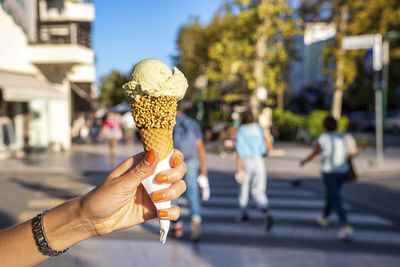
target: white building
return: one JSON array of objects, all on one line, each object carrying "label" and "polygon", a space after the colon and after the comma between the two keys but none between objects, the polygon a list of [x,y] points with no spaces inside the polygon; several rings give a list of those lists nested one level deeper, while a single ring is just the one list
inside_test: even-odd
[{"label": "white building", "polygon": [[290,91],[295,92],[299,92],[302,88],[309,87],[319,87],[328,80],[327,75],[323,73],[324,67],[321,59],[324,46],[326,42],[334,37],[336,33],[335,25],[331,23],[319,22],[305,23],[305,28],[304,35],[295,37],[294,42],[294,48],[296,52],[297,59],[293,61],[290,73],[290,78],[291,82],[289,88]]},{"label": "white building", "polygon": [[69,150],[71,143],[71,121],[77,111],[90,110],[92,103],[92,91],[95,78],[94,55],[91,43],[91,26],[94,19],[94,5],[88,1],[80,0],[2,0],[0,4],[0,151],[17,151],[27,147],[37,147]]}]

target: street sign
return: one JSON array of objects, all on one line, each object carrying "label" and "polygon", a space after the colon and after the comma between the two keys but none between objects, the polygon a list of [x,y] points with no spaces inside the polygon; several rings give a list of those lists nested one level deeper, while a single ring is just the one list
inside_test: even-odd
[{"label": "street sign", "polygon": [[347,36],[343,38],[342,43],[342,47],[344,50],[365,49],[373,49],[373,71],[380,71],[382,68],[382,34],[366,34],[368,35]]},{"label": "street sign", "polygon": [[366,51],[364,55],[364,71],[368,73],[372,73],[374,71],[373,66],[373,51],[374,50],[370,49]]},{"label": "street sign", "polygon": [[375,42],[375,39],[377,34],[370,34],[366,35],[348,36],[347,36],[343,38],[342,43],[342,47],[344,50],[363,49],[368,49],[372,48]]}]

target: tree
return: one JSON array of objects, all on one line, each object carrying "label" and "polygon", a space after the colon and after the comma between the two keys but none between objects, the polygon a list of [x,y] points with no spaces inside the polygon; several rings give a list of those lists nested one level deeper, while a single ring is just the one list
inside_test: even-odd
[{"label": "tree", "polygon": [[270,95],[280,96],[279,105],[283,106],[283,94],[286,87],[284,69],[289,61],[287,45],[287,41],[296,31],[296,21],[292,19],[292,10],[285,0],[265,0],[259,1],[235,0],[224,3],[220,10],[214,17],[211,23],[205,27],[195,21],[181,28],[177,42],[180,53],[177,58],[190,83],[200,74],[205,74],[209,81],[208,94],[217,96],[216,88],[229,88],[230,93],[254,92],[257,87],[267,87]]},{"label": "tree", "polygon": [[[341,113],[343,92],[356,81],[356,77],[363,74],[357,70],[357,65],[361,66],[360,62],[363,54],[361,51],[344,51],[341,47],[341,42],[344,36],[349,35],[372,34],[380,33],[384,35],[390,30],[399,29],[400,11],[399,0],[382,0],[378,1],[372,0],[301,0],[300,13],[305,21],[324,21],[334,23],[337,30],[334,40],[328,44],[324,50],[324,60],[327,66],[331,62],[335,62],[335,70],[326,69],[334,81],[334,92],[332,105],[331,109],[332,115],[338,118]],[[398,47],[391,50],[392,59],[398,57]]]},{"label": "tree", "polygon": [[192,86],[200,75],[204,75],[206,71],[206,67],[209,61],[209,46],[217,41],[222,30],[218,22],[218,18],[214,18],[214,22],[207,26],[204,26],[199,23],[197,18],[192,18],[188,23],[180,28],[177,40],[177,47],[179,51],[178,55],[174,57],[176,66],[177,64],[188,80],[189,86],[187,95],[190,97],[195,97],[195,92],[193,86]]},{"label": "tree", "polygon": [[114,69],[111,73],[106,76],[100,78],[100,98],[102,102],[104,102],[107,107],[110,107],[119,104],[124,101],[125,98],[122,89],[122,85],[128,82],[128,78],[124,74]]},{"label": "tree", "polygon": [[297,32],[296,27],[296,22],[292,17],[293,12],[290,6],[283,0],[260,0],[256,1],[244,0],[235,0],[225,5],[223,11],[220,15],[221,19],[226,25],[225,30],[222,34],[220,40],[211,46],[209,55],[212,60],[207,69],[209,78],[217,80],[233,81],[239,77],[244,78],[247,82],[247,88],[252,91],[251,101],[256,113],[259,105],[257,98],[255,95],[257,88],[266,87],[270,95],[275,95],[279,99],[278,104],[283,109],[283,95],[287,85],[285,81],[284,69],[289,62],[287,43],[290,38]]}]

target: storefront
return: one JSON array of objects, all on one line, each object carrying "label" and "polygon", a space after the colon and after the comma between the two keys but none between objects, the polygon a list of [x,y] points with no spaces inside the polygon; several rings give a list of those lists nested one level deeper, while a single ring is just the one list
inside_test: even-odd
[{"label": "storefront", "polygon": [[49,124],[48,114],[49,108],[49,101],[65,98],[64,94],[55,86],[47,82],[32,74],[4,71],[0,71],[0,151],[17,151],[30,148],[46,148],[49,144],[49,132],[48,134]]}]

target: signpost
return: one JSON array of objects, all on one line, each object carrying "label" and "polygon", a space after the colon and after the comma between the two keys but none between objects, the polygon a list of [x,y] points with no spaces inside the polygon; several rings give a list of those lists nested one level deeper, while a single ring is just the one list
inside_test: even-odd
[{"label": "signpost", "polygon": [[[375,93],[376,132],[376,144],[377,162],[378,166],[382,166],[384,161],[384,156],[383,152],[384,144],[383,128],[384,122],[384,111],[386,108],[386,99],[385,101],[387,86],[387,79],[382,82],[382,69],[386,68],[389,62],[389,43],[383,39],[381,34],[370,34],[366,35],[347,36],[342,39],[342,48],[346,50],[361,49],[372,49],[372,69],[374,77],[373,86]],[[386,78],[387,74],[384,72],[384,78]],[[367,50],[366,57],[367,59],[368,52]]]}]

